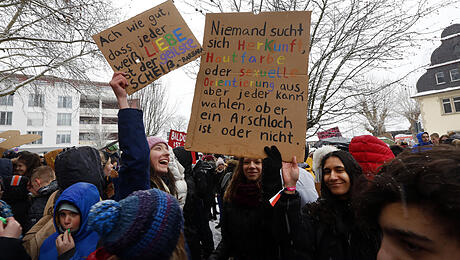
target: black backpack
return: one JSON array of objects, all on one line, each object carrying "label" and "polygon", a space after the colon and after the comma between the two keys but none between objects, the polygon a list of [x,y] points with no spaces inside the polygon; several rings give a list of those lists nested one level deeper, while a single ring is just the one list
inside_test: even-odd
[{"label": "black backpack", "polygon": [[213,185],[213,174],[215,171],[216,167],[214,163],[206,161],[203,161],[199,160],[193,169],[193,177],[195,181],[196,187],[196,195],[203,199],[210,193],[212,193]]}]

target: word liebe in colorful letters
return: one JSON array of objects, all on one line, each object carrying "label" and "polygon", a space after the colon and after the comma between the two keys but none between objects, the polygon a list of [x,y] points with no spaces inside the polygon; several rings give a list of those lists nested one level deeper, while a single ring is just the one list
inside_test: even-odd
[{"label": "word liebe in colorful letters", "polygon": [[203,50],[200,45],[171,1],[167,1],[132,18],[102,32],[93,36],[94,40],[114,71],[122,71],[127,73],[127,77],[129,84],[127,92],[131,94],[141,89],[149,84],[163,75],[192,61],[200,56]]}]

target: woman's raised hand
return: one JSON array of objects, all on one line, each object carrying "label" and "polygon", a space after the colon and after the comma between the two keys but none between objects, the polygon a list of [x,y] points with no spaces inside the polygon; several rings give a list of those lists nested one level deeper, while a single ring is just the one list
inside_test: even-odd
[{"label": "woman's raised hand", "polygon": [[[295,157],[294,155],[291,162],[283,162],[282,165],[282,175],[285,187],[295,187],[296,183],[299,178],[299,170],[296,159],[296,155]],[[295,191],[291,191],[287,190],[285,192],[289,194],[291,194],[295,193]]]}]

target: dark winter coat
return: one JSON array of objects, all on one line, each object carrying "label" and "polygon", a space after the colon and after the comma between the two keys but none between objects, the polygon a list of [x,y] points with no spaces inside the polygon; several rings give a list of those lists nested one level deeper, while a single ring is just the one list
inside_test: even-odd
[{"label": "dark winter coat", "polygon": [[13,175],[13,168],[12,163],[10,159],[2,158],[0,158],[0,178],[5,178]]},{"label": "dark winter coat", "polygon": [[279,224],[284,225],[284,233],[279,235],[286,238],[293,244],[285,243],[283,251],[286,257],[297,259],[339,260],[368,259],[376,259],[377,253],[380,246],[380,237],[379,230],[362,227],[355,221],[354,214],[349,201],[329,201],[321,199],[314,203],[308,204],[301,210],[300,207],[300,197],[297,192],[295,195],[283,194],[277,205],[284,208],[288,221],[287,223],[281,220]]},{"label": "dark winter coat", "polygon": [[87,221],[90,208],[100,200],[100,196],[97,188],[93,185],[88,183],[80,182],[71,186],[62,193],[56,202],[54,209],[54,216],[53,218],[55,229],[58,230],[45,240],[40,249],[39,259],[47,260],[58,259],[58,255],[55,241],[60,233],[56,220],[56,216],[60,205],[64,202],[68,202],[76,206],[79,210],[81,214],[80,228],[72,236],[75,243],[75,250],[70,250],[64,254],[72,253],[69,259],[82,259],[87,257],[96,249],[99,238],[98,234],[88,228]]},{"label": "dark winter coat", "polygon": [[53,180],[49,185],[43,187],[38,190],[38,195],[31,198],[31,205],[29,209],[28,218],[29,220],[28,227],[24,227],[27,231],[41,219],[43,215],[44,209],[51,194],[57,190],[58,190],[58,188],[57,181]]},{"label": "dark winter coat", "polygon": [[193,158],[191,152],[185,150],[184,147],[175,147],[173,150],[176,157],[185,170],[184,173],[187,186],[187,192],[186,201],[183,209],[184,221],[184,233],[190,252],[192,259],[201,259],[203,254],[206,259],[214,249],[212,239],[212,235],[207,218],[207,216],[204,211],[203,202],[201,198],[197,196],[195,179],[193,173],[192,164]]},{"label": "dark winter coat", "polygon": [[[11,206],[13,214],[16,220],[23,226],[28,226],[28,211],[30,206],[30,202],[28,197],[28,193],[27,187],[29,180],[26,176],[13,175],[8,177],[4,178],[4,182],[5,190],[2,198],[5,202]],[[27,231],[23,229],[23,235]]]},{"label": "dark winter coat", "polygon": [[86,146],[76,147],[66,149],[57,155],[55,162],[55,169],[56,179],[60,190],[62,191],[74,184],[78,182],[85,182],[90,183],[96,186],[100,194],[104,194],[103,190],[105,185],[103,169],[99,152],[94,148]]},{"label": "dark winter coat", "polygon": [[[279,153],[279,158],[272,158],[268,157],[263,160],[261,185],[255,183],[243,181],[242,183],[238,183],[235,193],[231,201],[224,201],[223,210],[220,221],[221,225],[222,239],[218,246],[209,259],[228,259],[230,256],[237,260],[244,259],[283,259],[281,253],[281,238],[275,235],[278,234],[275,220],[282,219],[275,214],[274,208],[269,204],[269,198],[274,195],[280,190],[282,186],[279,171],[281,167],[281,156]],[[258,187],[254,190],[254,184]]]},{"label": "dark winter coat", "polygon": [[27,253],[22,245],[22,241],[19,239],[14,238],[0,237],[0,260],[9,260],[13,259],[18,260],[29,260],[31,259],[29,255]]},{"label": "dark winter coat", "polygon": [[223,211],[221,218],[221,225],[222,239],[218,246],[209,259],[211,260],[218,259],[227,259],[232,256],[234,260],[247,259],[279,259],[278,247],[273,239],[271,228],[268,220],[270,219],[271,211],[269,203],[264,203],[255,208],[242,206],[235,203],[224,202]]},{"label": "dark winter coat", "polygon": [[120,150],[122,151],[121,160],[121,166],[118,178],[114,178],[113,181],[115,188],[115,192],[114,199],[118,201],[123,199],[135,191],[140,190],[146,190],[150,189],[150,152],[145,134],[143,122],[143,115],[141,110],[128,108],[119,110],[118,115],[118,131]]},{"label": "dark winter coat", "polygon": [[[376,259],[377,253],[380,246],[380,235],[377,228],[375,229],[363,226],[361,221],[356,220],[350,199],[341,200],[330,192],[323,179],[321,179],[321,197],[318,201],[306,205],[301,209],[301,202],[299,194],[290,195],[283,192],[281,197],[275,207],[277,222],[276,226],[280,227],[281,232],[277,235],[284,238],[282,247],[283,259],[291,258],[295,259],[340,260],[351,260],[358,259],[363,260],[372,259]],[[365,181],[359,170],[356,170],[356,174],[352,172],[348,173],[351,185],[364,185]]]}]

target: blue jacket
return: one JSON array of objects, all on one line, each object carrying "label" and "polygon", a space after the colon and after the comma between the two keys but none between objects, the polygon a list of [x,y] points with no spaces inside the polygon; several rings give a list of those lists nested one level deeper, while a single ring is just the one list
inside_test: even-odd
[{"label": "blue jacket", "polygon": [[60,232],[56,222],[56,215],[58,211],[57,209],[63,201],[69,202],[76,206],[81,211],[81,221],[79,230],[74,234],[72,234],[75,244],[75,251],[71,259],[84,259],[94,251],[95,251],[99,240],[99,236],[96,232],[88,230],[87,219],[90,208],[100,200],[98,189],[92,184],[80,182],[70,186],[61,194],[55,204],[53,221],[57,232],[54,233],[46,239],[40,248],[39,260],[58,259],[58,255],[55,242]]},{"label": "blue jacket", "polygon": [[121,157],[121,167],[118,178],[113,179],[115,190],[114,199],[117,201],[122,200],[133,192],[139,190],[146,190],[150,189],[150,152],[145,133],[143,122],[143,115],[141,110],[128,108],[119,110],[118,115],[118,132],[120,148],[122,152]]},{"label": "blue jacket", "polygon": [[418,144],[417,144],[413,146],[414,148],[417,147],[421,146],[432,145],[432,142],[431,141],[425,142],[423,142],[422,137],[422,135],[426,133],[427,135],[428,133],[426,132],[421,132],[417,134]]}]

